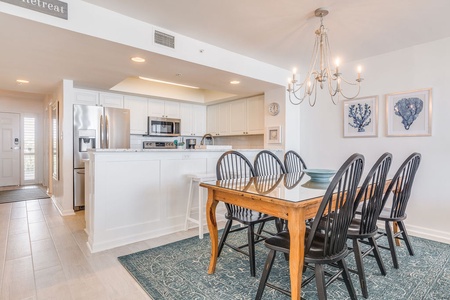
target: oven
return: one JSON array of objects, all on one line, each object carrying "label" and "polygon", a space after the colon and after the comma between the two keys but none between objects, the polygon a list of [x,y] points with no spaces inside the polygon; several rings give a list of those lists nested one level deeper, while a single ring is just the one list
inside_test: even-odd
[{"label": "oven", "polygon": [[148,117],[148,135],[151,136],[180,136],[180,119],[164,118],[152,117]]}]

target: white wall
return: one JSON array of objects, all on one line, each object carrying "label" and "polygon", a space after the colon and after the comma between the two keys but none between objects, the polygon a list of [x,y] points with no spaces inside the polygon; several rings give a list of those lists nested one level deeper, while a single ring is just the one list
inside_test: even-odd
[{"label": "white wall", "polygon": [[73,100],[73,81],[69,80],[63,80],[55,90],[50,98],[51,103],[59,102],[59,170],[59,180],[52,179],[53,191],[52,199],[62,215],[69,215],[74,214],[73,205],[73,114],[72,110]]},{"label": "white wall", "polygon": [[[265,116],[265,132],[266,134],[269,127],[280,126],[281,130],[282,138],[281,144],[276,144],[268,143],[267,133],[265,137],[264,145],[266,149],[282,149],[299,151],[300,149],[299,129],[300,119],[300,113],[299,106],[291,106],[286,96],[286,87],[284,86],[271,90],[265,92]],[[273,102],[280,104],[280,110],[279,115],[273,116],[268,113],[268,105]]]},{"label": "white wall", "polygon": [[[447,214],[450,210],[450,199],[447,188],[450,166],[448,157],[450,145],[449,123],[450,101],[450,91],[448,87],[450,64],[450,38],[449,38],[365,59],[359,62],[349,63],[342,70],[348,79],[352,79],[354,75],[354,66],[360,63],[364,66],[364,78],[361,97],[379,95],[379,133],[377,138],[343,138],[343,103],[333,106],[326,91],[322,91],[315,108],[302,103],[300,120],[301,124],[301,154],[310,168],[338,168],[343,161],[354,152],[362,153],[366,158],[366,169],[370,167],[383,152],[392,152],[394,158],[391,170],[391,176],[407,156],[413,152],[421,152],[422,161],[417,174],[408,208],[407,226],[410,234],[450,243],[450,219]],[[432,116],[432,137],[386,137],[385,94],[414,90],[422,88],[432,88],[433,111]]]}]

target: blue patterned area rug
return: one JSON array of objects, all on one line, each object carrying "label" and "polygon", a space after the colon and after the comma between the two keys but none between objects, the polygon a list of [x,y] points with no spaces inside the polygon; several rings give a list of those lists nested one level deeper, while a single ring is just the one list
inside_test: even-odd
[{"label": "blue patterned area rug", "polygon": [[[218,259],[215,274],[207,275],[210,253],[210,245],[209,234],[202,240],[194,237],[163,246],[119,257],[120,262],[136,280],[153,300],[168,299],[178,300],[183,299],[205,299],[209,300],[238,299],[254,299],[263,267],[268,251],[261,242],[257,245],[256,254],[257,276],[254,278],[249,275],[249,263],[247,257],[225,246],[221,255]],[[380,249],[387,271],[386,277],[381,275],[374,258],[367,256],[364,260],[369,292],[369,299],[411,300],[428,299],[450,299],[450,245],[419,238],[411,237],[415,256],[409,256],[404,243],[398,250],[400,268],[396,270],[392,265],[389,251]],[[289,288],[289,280],[288,263],[280,253],[276,259],[268,281]],[[336,281],[327,288],[328,299],[349,299],[348,293],[342,281]],[[314,280],[302,289],[302,298],[307,299],[318,299]],[[262,299],[288,299],[290,298],[267,287]],[[357,274],[351,274],[353,283],[359,299],[363,299]],[[353,254],[346,259],[349,267],[355,267]],[[234,238],[240,242],[245,240],[245,234]]]}]

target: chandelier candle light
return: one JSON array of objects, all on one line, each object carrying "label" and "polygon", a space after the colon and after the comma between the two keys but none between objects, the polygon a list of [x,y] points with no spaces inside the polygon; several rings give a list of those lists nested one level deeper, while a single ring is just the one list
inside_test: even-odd
[{"label": "chandelier candle light", "polygon": [[[347,99],[354,99],[359,95],[360,89],[360,84],[363,79],[361,75],[362,66],[358,66],[357,77],[355,84],[344,79],[339,71],[339,67],[340,61],[338,57],[335,61],[334,73],[331,67],[331,52],[328,40],[327,31],[323,24],[323,17],[327,15],[328,11],[322,8],[315,10],[315,17],[320,17],[321,21],[320,27],[315,31],[316,37],[311,61],[309,71],[305,76],[305,80],[301,83],[297,81],[297,69],[293,70],[292,78],[288,79],[288,89],[290,102],[295,105],[302,103],[307,96],[310,106],[315,106],[317,95],[317,86],[323,89],[326,84],[332,101],[336,105],[335,96],[341,96]],[[342,81],[349,85],[357,86],[357,91],[355,95],[350,97],[344,94],[341,85]],[[292,94],[296,99],[291,99]],[[313,93],[314,95],[313,99],[310,98]],[[317,70],[318,66],[321,69]]]}]

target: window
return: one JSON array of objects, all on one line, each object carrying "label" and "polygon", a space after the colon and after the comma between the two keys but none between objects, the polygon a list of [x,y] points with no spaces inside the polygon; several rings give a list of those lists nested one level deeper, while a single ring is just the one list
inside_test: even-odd
[{"label": "window", "polygon": [[24,181],[32,181],[36,180],[36,119],[32,117],[24,117],[23,122],[24,133],[23,140],[24,141],[23,146],[24,147],[23,152],[23,164],[24,178],[23,176]]}]

